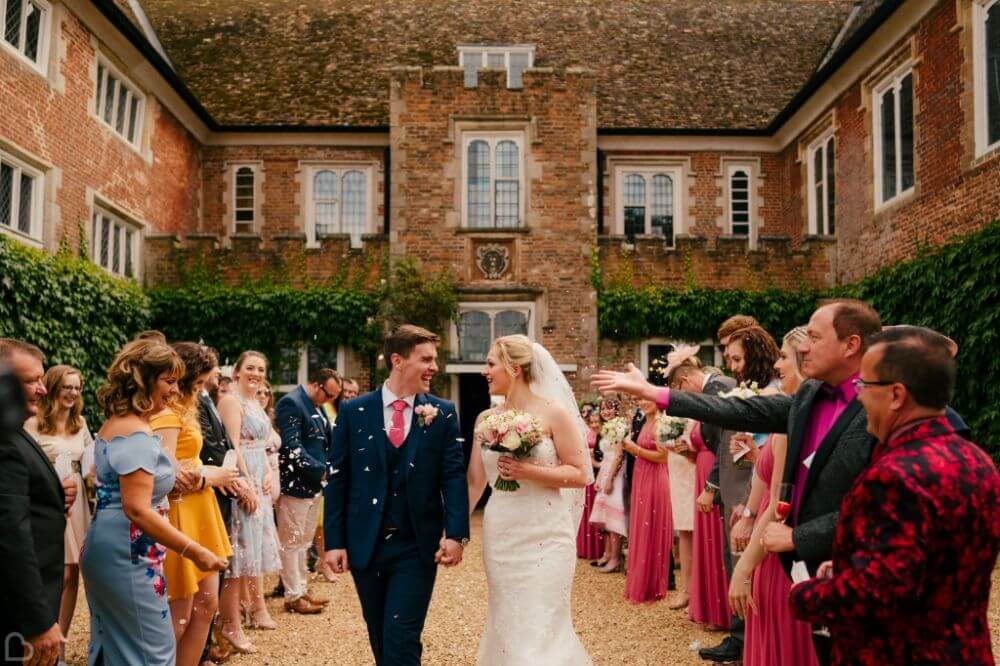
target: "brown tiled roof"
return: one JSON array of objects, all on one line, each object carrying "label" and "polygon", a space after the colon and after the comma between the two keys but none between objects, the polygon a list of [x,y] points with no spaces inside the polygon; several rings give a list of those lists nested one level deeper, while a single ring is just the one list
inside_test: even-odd
[{"label": "brown tiled roof", "polygon": [[219,124],[228,125],[315,125],[383,126],[388,124],[389,67],[400,65],[457,65],[457,44],[535,43],[537,67],[583,66],[595,70],[598,82],[598,119],[600,128],[647,128],[758,130],[766,127],[810,77],[851,11],[850,0],[313,0],[142,0],[143,6],[178,73]]}]

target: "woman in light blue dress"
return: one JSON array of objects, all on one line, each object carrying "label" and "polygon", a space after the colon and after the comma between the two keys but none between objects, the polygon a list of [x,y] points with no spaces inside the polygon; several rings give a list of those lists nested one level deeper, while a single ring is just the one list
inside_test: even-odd
[{"label": "woman in light blue dress", "polygon": [[162,410],[176,390],[176,381],[184,369],[174,350],[157,341],[137,340],[123,347],[108,370],[107,382],[97,394],[107,419],[97,436],[95,448],[96,513],[86,537],[80,560],[91,617],[91,639],[88,655],[88,665],[174,665],[175,645],[162,569],[166,547],[193,560],[202,571],[217,571],[227,567],[227,562],[171,526],[165,515],[167,510],[166,497],[176,484],[173,466],[149,428],[148,418]]}]

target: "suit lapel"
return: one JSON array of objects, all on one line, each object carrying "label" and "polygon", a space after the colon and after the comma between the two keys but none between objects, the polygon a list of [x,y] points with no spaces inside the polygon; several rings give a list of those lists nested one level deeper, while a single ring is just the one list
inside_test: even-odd
[{"label": "suit lapel", "polygon": [[861,409],[861,402],[855,398],[839,416],[825,436],[816,452],[808,473],[806,482],[802,497],[807,497],[819,474],[830,458],[836,447],[838,440]]},{"label": "suit lapel", "polygon": [[425,429],[424,427],[419,425],[417,417],[416,408],[427,403],[426,395],[420,394],[416,394],[414,401],[414,407],[411,416],[411,424],[409,436],[407,440],[405,453],[406,457],[406,465],[405,472],[408,477],[413,467],[413,463],[417,451],[422,441]]},{"label": "suit lapel", "polygon": [[381,469],[386,470],[386,448],[389,444],[385,425],[382,387],[371,393],[372,399],[369,405],[365,406],[369,410],[368,418],[369,430],[375,435],[373,440],[379,459]]},{"label": "suit lapel", "polygon": [[788,440],[788,449],[784,472],[784,482],[793,483],[800,460],[803,440],[812,410],[822,384],[817,381],[810,381],[802,385],[799,392],[803,394],[799,405],[796,410]]}]

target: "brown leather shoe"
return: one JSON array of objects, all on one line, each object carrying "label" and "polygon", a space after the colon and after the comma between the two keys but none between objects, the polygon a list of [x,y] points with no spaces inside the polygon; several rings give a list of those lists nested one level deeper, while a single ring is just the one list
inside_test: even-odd
[{"label": "brown leather shoe", "polygon": [[315,606],[324,607],[331,601],[327,598],[315,596],[307,592],[303,597],[305,599],[311,604]]},{"label": "brown leather shoe", "polygon": [[318,614],[322,612],[323,607],[321,606],[312,604],[306,597],[301,597],[293,601],[287,601],[283,604],[286,611],[302,614]]}]

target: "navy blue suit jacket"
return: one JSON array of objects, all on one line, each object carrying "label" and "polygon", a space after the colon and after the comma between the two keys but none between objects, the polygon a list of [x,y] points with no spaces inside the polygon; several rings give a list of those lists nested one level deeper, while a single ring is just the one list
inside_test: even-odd
[{"label": "navy blue suit jacket", "polygon": [[[325,492],[324,536],[326,549],[347,549],[350,567],[363,570],[370,563],[378,540],[389,483],[386,455],[386,435],[381,388],[343,404],[338,414],[329,455],[329,480]],[[405,449],[406,460],[406,491],[412,525],[421,559],[432,565],[442,534],[457,541],[469,536],[468,496],[463,451],[457,413],[453,403],[428,394],[418,394],[415,399],[410,431]],[[439,412],[429,425],[421,426],[415,408],[427,404],[435,406]]]},{"label": "navy blue suit jacket", "polygon": [[330,426],[324,417],[311,401],[301,385],[280,399],[275,407],[275,420],[281,439],[279,454],[281,489],[282,494],[300,498],[314,497],[321,492],[323,477],[326,470],[326,457],[330,441]]}]

